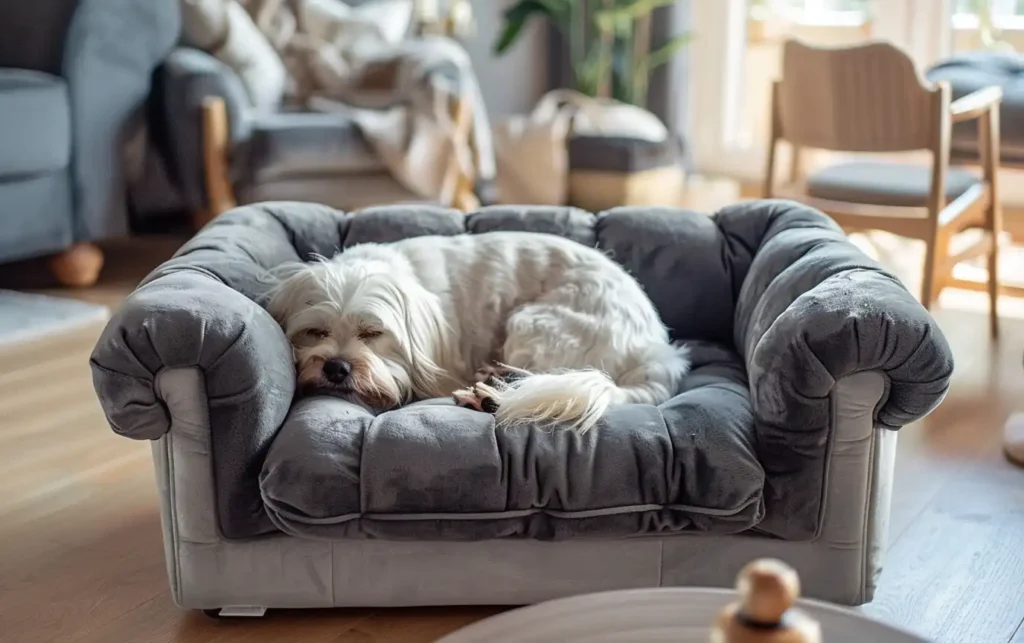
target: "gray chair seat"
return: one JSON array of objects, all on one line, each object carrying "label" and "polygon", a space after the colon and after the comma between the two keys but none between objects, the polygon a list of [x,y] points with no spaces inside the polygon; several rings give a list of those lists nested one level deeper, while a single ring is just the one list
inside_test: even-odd
[{"label": "gray chair seat", "polygon": [[344,175],[387,172],[387,167],[366,141],[353,122],[338,113],[278,113],[262,115],[253,123],[251,138],[235,154],[233,165],[241,183],[250,185],[299,177]]},{"label": "gray chair seat", "polygon": [[71,151],[70,114],[66,83],[63,79],[42,72],[6,68],[0,70],[0,142],[0,177],[12,175],[30,175],[61,170],[69,165]]},{"label": "gray chair seat", "polygon": [[[830,166],[809,175],[806,182],[806,194],[814,198],[870,205],[912,207],[926,207],[931,184],[930,167],[884,162],[849,162]],[[980,182],[979,177],[969,171],[954,168],[947,173],[946,197],[950,200],[955,199]]]},{"label": "gray chair seat", "polygon": [[381,205],[422,201],[385,171],[365,173],[348,173],[342,172],[287,176],[270,180],[238,183],[236,191],[240,205],[266,201],[294,201],[323,204],[342,210],[351,210]]},{"label": "gray chair seat", "polygon": [[[955,99],[989,86],[1002,87],[1003,97],[1000,109],[1001,133],[1001,155],[1004,162],[1024,163],[1024,56],[1010,53],[977,51],[961,54],[940,63],[927,72],[927,78],[933,82],[946,82],[950,84]],[[957,160],[977,160],[978,147],[977,142],[978,129],[975,122],[965,122],[954,125],[951,146],[953,158]]]}]

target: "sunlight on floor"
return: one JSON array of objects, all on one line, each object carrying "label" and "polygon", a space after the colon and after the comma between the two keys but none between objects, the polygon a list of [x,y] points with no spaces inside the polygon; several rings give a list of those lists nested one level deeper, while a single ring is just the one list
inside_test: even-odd
[{"label": "sunlight on floor", "polygon": [[[851,235],[850,240],[863,251],[895,273],[916,297],[920,293],[925,246],[923,242],[905,238],[882,232],[872,232]],[[985,292],[946,288],[939,298],[937,309],[988,314],[988,298]],[[1002,283],[1018,284],[1019,277],[1024,274],[1024,247],[1007,245],[1001,245],[1000,277]],[[954,275],[959,278],[983,282],[986,277],[984,257],[962,263],[955,268]],[[999,304],[999,314],[1001,318],[1024,319],[1024,298],[1001,296]],[[953,253],[961,246],[971,244],[971,231],[957,237],[953,244]]]}]

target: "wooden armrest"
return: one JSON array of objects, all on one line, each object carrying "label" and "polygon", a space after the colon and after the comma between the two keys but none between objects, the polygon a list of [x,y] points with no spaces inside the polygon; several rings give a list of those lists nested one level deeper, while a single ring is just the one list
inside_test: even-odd
[{"label": "wooden armrest", "polygon": [[978,118],[987,111],[998,106],[1001,101],[1003,93],[1001,88],[997,86],[991,86],[971,93],[952,102],[950,106],[950,112],[953,122],[959,122]]}]

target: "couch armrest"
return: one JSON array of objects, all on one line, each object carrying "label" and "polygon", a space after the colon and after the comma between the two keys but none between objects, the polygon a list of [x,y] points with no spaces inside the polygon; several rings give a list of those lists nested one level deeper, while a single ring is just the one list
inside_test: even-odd
[{"label": "couch armrest", "polygon": [[[766,474],[766,519],[761,528],[784,537],[813,535],[820,525],[792,525],[791,516],[821,516],[820,495],[798,492],[820,484],[829,458],[836,418],[833,390],[837,381],[856,372],[875,371],[885,376],[887,390],[874,410],[875,426],[895,430],[924,416],[939,404],[947,392],[953,368],[952,352],[936,322],[898,280],[850,244],[834,221],[812,209],[789,201],[765,201],[753,212],[745,203],[728,208],[719,214],[719,225],[753,254],[739,293],[735,316],[735,342],[746,362],[755,415],[759,455]],[[817,502],[817,509],[803,505]]]},{"label": "couch armrest", "polygon": [[172,264],[129,296],[107,325],[91,357],[94,385],[113,431],[132,438],[153,440],[161,437],[172,427],[166,397],[179,392],[162,390],[161,374],[185,368],[199,371],[208,404],[198,412],[207,418],[205,425],[210,427],[211,459],[229,459],[215,463],[217,515],[222,533],[228,538],[274,531],[260,499],[258,480],[264,455],[285,418],[294,395],[295,377],[290,345],[276,323],[265,310],[244,295],[212,276],[211,272],[176,266]]},{"label": "couch armrest", "polygon": [[73,127],[72,170],[75,194],[75,239],[86,240],[127,232],[126,202],[120,143],[143,125],[143,106],[150,92],[152,72],[174,45],[182,26],[177,2],[153,2],[145,0],[80,0],[70,23],[63,52],[62,75],[67,82]]},{"label": "couch armrest", "polygon": [[154,99],[156,115],[154,137],[167,164],[169,172],[181,191],[185,203],[191,210],[199,210],[207,206],[203,159],[203,104],[209,98],[222,98],[227,111],[229,143],[233,148],[248,140],[251,132],[251,107],[241,80],[228,66],[206,53],[196,49],[180,48],[172,52],[156,72],[154,83]]}]

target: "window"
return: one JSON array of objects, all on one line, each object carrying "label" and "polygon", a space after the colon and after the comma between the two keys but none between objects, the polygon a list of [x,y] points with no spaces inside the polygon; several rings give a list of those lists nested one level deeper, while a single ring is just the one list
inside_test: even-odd
[{"label": "window", "polygon": [[957,29],[1024,29],[1024,0],[955,0],[953,14],[953,26]]},{"label": "window", "polygon": [[751,17],[755,19],[779,19],[801,25],[816,26],[857,26],[867,21],[869,0],[751,0],[750,5]]}]

